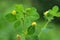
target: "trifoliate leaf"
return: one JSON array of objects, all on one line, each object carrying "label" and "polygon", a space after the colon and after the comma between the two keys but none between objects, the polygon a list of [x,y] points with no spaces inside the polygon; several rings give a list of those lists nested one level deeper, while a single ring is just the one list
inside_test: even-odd
[{"label": "trifoliate leaf", "polygon": [[[49,20],[53,20],[54,18],[54,16],[59,17],[60,17],[60,12],[58,12],[59,8],[58,6],[54,6],[52,9],[51,11],[51,9],[44,13],[45,14],[46,14],[44,17]],[[48,13],[47,14],[47,12],[48,12]]]}]

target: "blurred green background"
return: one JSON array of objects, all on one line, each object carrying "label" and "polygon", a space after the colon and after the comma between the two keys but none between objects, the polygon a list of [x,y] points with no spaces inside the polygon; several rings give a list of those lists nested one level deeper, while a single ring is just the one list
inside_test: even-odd
[{"label": "blurred green background", "polygon": [[[12,9],[13,5],[15,5],[15,4],[23,4],[25,7],[31,7],[31,6],[36,8],[38,12],[41,15],[41,20],[45,19],[43,18],[43,13],[54,6],[55,5],[59,6],[60,9],[60,0],[0,0],[0,40],[16,40],[15,36],[16,36],[16,32],[15,32],[15,29],[13,28],[13,23],[7,22],[5,18],[5,13],[9,13],[10,10]],[[46,34],[46,33],[44,33],[41,35],[41,38],[40,38],[41,40],[60,40],[60,18],[55,17],[55,19],[51,23],[50,22],[48,26],[53,30],[49,31],[49,33]],[[41,26],[43,26],[44,22],[42,21],[39,22],[42,23],[40,24]],[[42,25],[41,24],[42,24]]]}]

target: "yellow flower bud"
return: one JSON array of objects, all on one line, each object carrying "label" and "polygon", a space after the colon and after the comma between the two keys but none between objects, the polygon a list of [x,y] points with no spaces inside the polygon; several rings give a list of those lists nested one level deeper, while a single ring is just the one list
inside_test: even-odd
[{"label": "yellow flower bud", "polygon": [[38,23],[34,22],[33,21],[32,26],[36,26],[37,24]]},{"label": "yellow flower bud", "polygon": [[47,15],[49,11],[47,11],[43,14],[46,16]]},{"label": "yellow flower bud", "polygon": [[17,36],[16,36],[18,40],[21,40],[21,37],[18,33]]},{"label": "yellow flower bud", "polygon": [[14,15],[16,15],[16,10],[13,10],[12,13]]}]

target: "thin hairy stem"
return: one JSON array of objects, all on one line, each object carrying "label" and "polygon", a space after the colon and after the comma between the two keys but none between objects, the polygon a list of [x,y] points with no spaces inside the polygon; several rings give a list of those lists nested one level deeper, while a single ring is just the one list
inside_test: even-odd
[{"label": "thin hairy stem", "polygon": [[[49,21],[51,20],[47,21],[43,28],[43,29],[47,28],[47,25],[51,22]],[[41,30],[38,36],[39,37],[40,37],[43,31],[44,30]]]}]

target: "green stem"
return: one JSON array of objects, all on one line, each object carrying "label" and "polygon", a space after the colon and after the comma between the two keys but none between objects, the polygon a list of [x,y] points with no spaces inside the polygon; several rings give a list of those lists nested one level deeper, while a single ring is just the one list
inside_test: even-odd
[{"label": "green stem", "polygon": [[[44,26],[43,29],[45,29],[50,22],[50,20],[48,21],[47,22]],[[41,30],[38,36],[39,37],[40,37],[43,31],[44,30]]]}]

